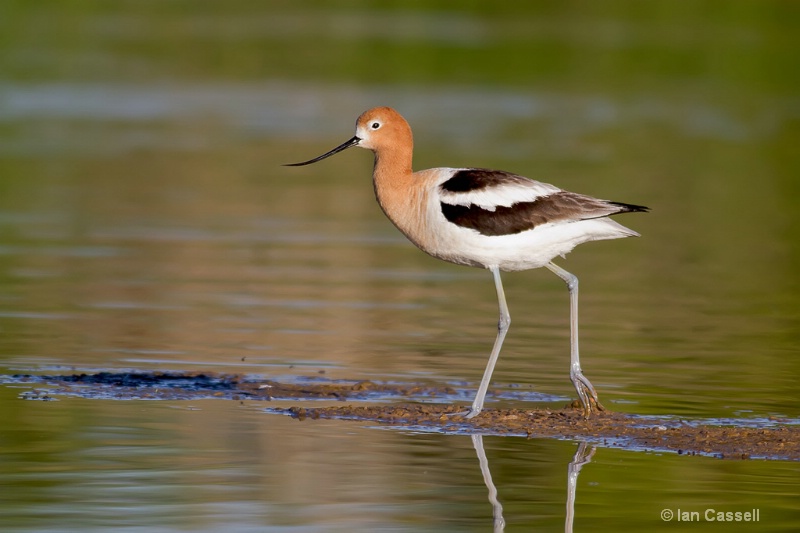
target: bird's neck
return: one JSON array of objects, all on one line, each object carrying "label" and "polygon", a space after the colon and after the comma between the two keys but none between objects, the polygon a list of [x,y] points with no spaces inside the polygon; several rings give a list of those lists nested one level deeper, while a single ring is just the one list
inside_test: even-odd
[{"label": "bird's neck", "polygon": [[379,151],[375,153],[375,164],[373,174],[373,181],[376,198],[382,210],[401,232],[414,242],[417,242],[416,234],[420,231],[417,227],[421,222],[413,217],[414,213],[419,210],[424,201],[421,196],[424,192],[418,185],[412,170],[412,154],[410,144],[408,150],[399,149],[387,151]]},{"label": "bird's neck", "polygon": [[389,150],[379,150],[375,152],[375,157],[373,173],[373,179],[376,197],[383,208],[385,200],[391,201],[391,197],[401,193],[409,188],[409,182],[412,178],[412,158],[413,150],[410,142],[407,147],[394,147]]},{"label": "bird's neck", "polygon": [[389,150],[383,149],[375,152],[375,159],[374,172],[375,176],[387,177],[391,176],[408,175],[412,174],[412,162],[413,146],[409,143],[409,145],[393,147]]}]

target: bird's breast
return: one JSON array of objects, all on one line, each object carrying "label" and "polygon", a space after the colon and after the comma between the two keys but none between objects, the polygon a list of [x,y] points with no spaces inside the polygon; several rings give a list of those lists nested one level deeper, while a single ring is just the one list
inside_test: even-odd
[{"label": "bird's breast", "polygon": [[445,233],[436,189],[440,180],[437,171],[444,169],[432,169],[432,170],[402,175],[388,176],[374,175],[374,182],[377,201],[388,218],[410,241],[427,253],[438,257],[437,250],[442,249],[442,241]]}]

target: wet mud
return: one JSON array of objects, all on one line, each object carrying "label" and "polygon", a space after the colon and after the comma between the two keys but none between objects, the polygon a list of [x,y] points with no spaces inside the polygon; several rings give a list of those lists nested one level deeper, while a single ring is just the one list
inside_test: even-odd
[{"label": "wet mud", "polygon": [[290,408],[287,413],[299,419],[332,418],[366,420],[421,429],[436,428],[450,432],[475,432],[492,435],[522,435],[532,438],[555,438],[584,441],[606,446],[644,450],[672,451],[681,454],[695,455],[699,454],[732,459],[763,458],[800,460],[800,429],[796,426],[775,426],[767,428],[754,428],[731,426],[719,426],[698,422],[644,417],[605,411],[585,420],[580,409],[570,406],[560,409],[486,409],[478,416],[469,420],[457,415],[465,406],[451,406],[410,404],[386,406],[301,407]]},{"label": "wet mud", "polygon": [[606,411],[593,415],[588,421],[573,404],[553,409],[485,409],[479,416],[469,419],[459,415],[467,406],[456,388],[421,384],[335,381],[322,378],[298,378],[281,382],[247,376],[203,374],[128,372],[100,372],[90,374],[46,375],[19,374],[1,377],[0,382],[28,388],[19,395],[24,400],[55,400],[59,396],[77,396],[99,399],[195,400],[212,398],[245,401],[295,400],[309,402],[317,400],[355,401],[353,405],[320,406],[298,405],[287,408],[269,408],[269,412],[291,416],[301,421],[320,419],[356,420],[426,431],[451,433],[525,436],[531,438],[554,438],[584,441],[603,446],[641,450],[668,451],[690,455],[708,455],[721,458],[738,459],[756,458],[800,460],[800,426],[774,419],[758,428],[743,420],[741,426],[732,420],[723,425],[710,421],[642,416]]},{"label": "wet mud", "polygon": [[58,395],[77,396],[99,399],[155,399],[172,400],[217,398],[240,400],[246,399],[263,400],[372,400],[402,397],[420,399],[454,396],[458,392],[450,387],[430,387],[418,384],[391,384],[368,381],[347,382],[329,380],[317,377],[298,378],[283,382],[247,376],[206,373],[196,374],[148,372],[100,372],[90,373],[55,375],[21,374],[0,377],[0,383],[28,383],[32,385],[47,385],[46,389],[34,389],[21,395],[22,399],[33,400],[54,400]]}]

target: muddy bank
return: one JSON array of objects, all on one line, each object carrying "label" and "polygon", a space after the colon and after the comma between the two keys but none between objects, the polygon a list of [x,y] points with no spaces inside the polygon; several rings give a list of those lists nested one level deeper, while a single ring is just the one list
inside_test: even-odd
[{"label": "muddy bank", "polygon": [[[606,411],[585,420],[579,410],[570,406],[554,409],[487,409],[477,417],[468,420],[456,414],[465,409],[462,394],[454,388],[420,384],[333,381],[322,378],[302,378],[281,382],[245,376],[227,375],[132,372],[99,372],[62,375],[34,375],[22,374],[0,377],[2,383],[33,386],[20,394],[20,398],[28,400],[52,400],[59,396],[76,396],[99,399],[137,399],[192,400],[213,398],[245,401],[295,400],[300,401],[326,400],[359,401],[363,404],[328,407],[296,406],[286,409],[268,409],[273,413],[290,415],[299,420],[340,419],[366,421],[445,432],[527,436],[531,438],[555,438],[581,440],[612,447],[651,450],[667,450],[689,455],[700,454],[733,459],[759,458],[800,460],[800,426],[776,421],[767,427],[756,428],[734,423],[722,426],[699,420],[684,420],[646,417]],[[409,401],[422,401],[427,403],[404,403]],[[450,405],[456,398],[460,405]]]},{"label": "muddy bank", "polygon": [[51,400],[60,395],[85,397],[99,399],[207,399],[211,398],[268,400],[378,400],[396,397],[420,399],[456,396],[458,392],[451,387],[426,386],[421,384],[392,384],[367,381],[334,381],[319,377],[301,377],[282,382],[254,377],[211,373],[189,374],[170,372],[99,372],[89,373],[53,375],[23,374],[0,376],[0,382],[46,386],[21,394],[22,399],[33,400]]},{"label": "muddy bank", "polygon": [[479,416],[469,420],[454,415],[465,407],[419,404],[380,406],[294,407],[284,411],[297,419],[334,418],[374,421],[380,423],[422,428],[437,428],[450,432],[475,432],[496,435],[523,435],[533,438],[557,438],[582,440],[606,446],[650,450],[667,450],[690,455],[700,454],[733,459],[762,458],[800,460],[800,426],[783,426],[767,428],[753,428],[704,424],[696,421],[676,421],[636,416],[605,411],[586,420],[579,409],[568,407],[561,409],[536,409],[526,410],[486,409]]}]

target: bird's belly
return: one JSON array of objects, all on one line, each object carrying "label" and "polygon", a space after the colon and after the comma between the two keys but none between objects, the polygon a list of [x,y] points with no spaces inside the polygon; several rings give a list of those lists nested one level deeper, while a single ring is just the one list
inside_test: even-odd
[{"label": "bird's belly", "polygon": [[436,231],[432,232],[427,238],[419,239],[410,238],[417,246],[430,255],[452,263],[485,268],[497,267],[505,271],[515,271],[532,269],[542,267],[556,257],[565,255],[579,244],[590,241],[626,237],[636,234],[612,220],[604,218],[553,224],[545,224],[530,230],[512,234],[486,236],[474,230],[453,225],[436,225]]}]

